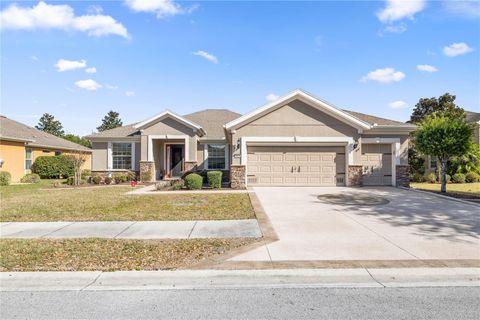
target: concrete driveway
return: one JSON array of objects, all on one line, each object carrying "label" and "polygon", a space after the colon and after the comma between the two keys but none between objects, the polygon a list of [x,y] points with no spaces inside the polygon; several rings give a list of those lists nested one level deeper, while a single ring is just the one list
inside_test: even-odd
[{"label": "concrete driveway", "polygon": [[[389,187],[361,188],[277,187],[256,187],[255,191],[278,236],[279,240],[234,257],[229,261],[282,261],[343,260],[396,260],[457,259],[480,259],[480,207],[417,192]],[[376,205],[340,204],[332,204],[318,198],[321,195],[356,197],[369,196],[389,203]]]}]

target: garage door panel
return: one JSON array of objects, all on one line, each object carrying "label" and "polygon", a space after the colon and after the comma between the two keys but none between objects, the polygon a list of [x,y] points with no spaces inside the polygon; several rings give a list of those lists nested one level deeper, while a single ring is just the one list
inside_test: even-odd
[{"label": "garage door panel", "polygon": [[363,168],[363,173],[362,177],[364,185],[392,185],[392,163],[391,144],[362,144],[362,150],[361,161]]},{"label": "garage door panel", "polygon": [[[249,184],[270,185],[318,185],[333,186],[337,185],[338,180],[341,186],[344,184],[345,162],[345,147],[301,147],[279,146],[273,147],[253,146],[255,147],[248,146],[248,152],[247,175]],[[337,172],[341,173],[337,180]]]}]

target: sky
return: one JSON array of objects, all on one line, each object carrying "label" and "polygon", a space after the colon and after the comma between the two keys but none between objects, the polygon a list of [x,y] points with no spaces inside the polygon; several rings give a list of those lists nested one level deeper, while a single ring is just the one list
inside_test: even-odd
[{"label": "sky", "polygon": [[338,107],[402,121],[408,120],[414,105],[421,97],[437,97],[447,92],[457,96],[457,104],[467,110],[480,112],[480,1],[373,1],[280,1],[216,1],[126,0],[122,1],[1,1],[0,6],[1,84],[0,111],[2,115],[33,126],[43,113],[49,113],[62,122],[66,132],[81,135],[93,133],[106,113],[111,110],[117,111],[125,124],[141,121],[168,109],[181,115],[209,108],[224,108],[241,113],[246,113],[297,88],[301,88]]}]

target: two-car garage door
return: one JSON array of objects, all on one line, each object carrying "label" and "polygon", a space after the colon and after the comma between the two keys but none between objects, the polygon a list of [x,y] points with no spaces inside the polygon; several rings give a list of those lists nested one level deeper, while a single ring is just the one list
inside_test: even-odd
[{"label": "two-car garage door", "polygon": [[247,152],[248,156],[247,171],[247,181],[249,185],[308,185],[329,186],[344,185],[345,169],[345,147],[309,146],[249,146]]}]

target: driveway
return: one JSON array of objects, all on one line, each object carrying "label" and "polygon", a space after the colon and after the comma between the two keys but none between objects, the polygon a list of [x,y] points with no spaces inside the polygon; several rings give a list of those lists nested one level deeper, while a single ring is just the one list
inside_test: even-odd
[{"label": "driveway", "polygon": [[[421,193],[389,187],[355,188],[283,187],[256,187],[254,189],[280,240],[229,259],[233,261],[287,261],[338,260],[385,260],[446,259],[480,259],[480,207]],[[379,199],[379,204],[361,205],[370,201],[376,202]],[[356,204],[345,204],[349,200],[358,200]],[[329,203],[338,199],[341,204]]]}]

